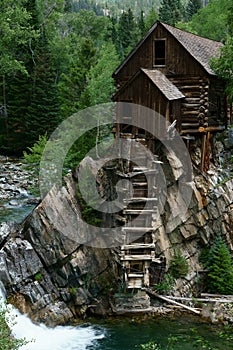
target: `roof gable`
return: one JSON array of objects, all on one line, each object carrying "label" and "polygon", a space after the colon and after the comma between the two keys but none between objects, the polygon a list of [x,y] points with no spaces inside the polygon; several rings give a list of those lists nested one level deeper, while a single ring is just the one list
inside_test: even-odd
[{"label": "roof gable", "polygon": [[191,55],[195,59],[199,62],[206,71],[211,75],[215,75],[215,72],[211,69],[210,64],[210,59],[214,57],[218,57],[220,54],[220,50],[223,45],[222,43],[201,37],[197,35],[178,29],[166,24],[162,23],[162,24],[180,43]]},{"label": "roof gable", "polygon": [[164,23],[157,21],[150,29],[140,42],[138,44],[118,67],[113,74],[113,76],[117,75],[139,49],[142,45],[147,39],[156,29],[158,25],[162,25],[184,48],[206,71],[209,75],[215,75],[215,72],[211,69],[210,64],[210,59],[214,57],[218,57],[220,54],[220,50],[223,45],[222,43],[201,37],[196,35],[173,27]]}]

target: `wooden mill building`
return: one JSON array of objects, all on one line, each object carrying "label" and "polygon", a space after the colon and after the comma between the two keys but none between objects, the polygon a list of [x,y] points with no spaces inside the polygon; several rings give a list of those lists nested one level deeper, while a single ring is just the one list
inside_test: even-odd
[{"label": "wooden mill building", "polygon": [[[123,101],[145,106],[159,113],[172,124],[176,119],[176,127],[182,137],[186,140],[193,140],[196,145],[198,140],[202,146],[201,169],[207,171],[209,166],[211,139],[217,132],[224,130],[227,124],[227,102],[225,92],[225,83],[217,77],[210,64],[212,58],[219,56],[222,43],[207,39],[175,28],[169,25],[157,21],[145,36],[114,72],[113,76],[118,90],[113,99],[115,101]],[[132,133],[137,135],[137,130],[133,129]],[[123,130],[118,130],[118,134]]]},{"label": "wooden mill building", "polygon": [[[160,22],[156,22],[145,36],[114,72],[113,76],[118,90],[112,99],[117,102],[125,102],[145,106],[155,111],[169,122],[174,124],[190,150],[196,145],[202,150],[198,166],[204,171],[208,171],[213,145],[214,136],[225,129],[227,124],[227,103],[224,82],[217,77],[210,64],[210,59],[219,55],[222,44],[175,28]],[[124,280],[128,289],[139,289],[143,286],[152,286],[161,281],[166,265],[166,257],[156,256],[156,243],[153,224],[156,220],[157,211],[156,192],[156,164],[158,160],[154,154],[154,159],[144,159],[140,166],[123,164],[119,176],[131,181],[131,188],[122,188],[122,191],[130,191],[130,195],[125,202],[123,214],[128,224],[122,230],[126,241],[121,247],[120,257],[124,272]],[[153,152],[151,136],[155,134],[153,129],[157,125],[151,125],[151,133],[136,126],[130,121],[130,111],[121,111],[120,121],[117,120],[115,132],[117,138],[133,139],[147,147]],[[143,158],[143,154],[140,155],[140,147],[130,151],[130,146],[127,152],[137,153],[137,159]],[[140,213],[140,219],[135,223],[131,223]],[[138,235],[138,239],[130,239],[131,234]],[[146,115],[142,118],[146,119]]]}]

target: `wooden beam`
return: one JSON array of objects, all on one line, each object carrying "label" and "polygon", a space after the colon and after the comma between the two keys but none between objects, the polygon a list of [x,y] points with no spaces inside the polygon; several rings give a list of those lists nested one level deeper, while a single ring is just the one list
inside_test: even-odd
[{"label": "wooden beam", "polygon": [[155,248],[155,244],[153,243],[148,244],[142,243],[132,243],[134,244],[130,244],[121,246],[121,250],[137,249],[153,249]]},{"label": "wooden beam", "polygon": [[134,197],[127,199],[123,199],[124,203],[131,203],[146,202],[154,202],[158,200],[157,198],[153,198],[141,197]]},{"label": "wooden beam", "polygon": [[150,295],[154,297],[162,300],[172,304],[177,305],[194,313],[200,315],[200,311],[188,306],[183,304],[170,299],[164,296],[162,296],[158,294],[147,288],[142,288],[142,290],[144,290]]},{"label": "wooden beam", "polygon": [[147,215],[155,213],[159,212],[158,211],[157,209],[153,209],[149,210],[151,209],[143,210],[145,209],[137,210],[129,209],[125,209],[124,211],[123,209],[123,214],[134,215]]}]

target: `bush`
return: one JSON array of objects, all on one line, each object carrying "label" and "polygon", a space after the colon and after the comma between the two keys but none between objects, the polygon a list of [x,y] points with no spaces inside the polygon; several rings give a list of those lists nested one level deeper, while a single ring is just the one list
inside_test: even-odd
[{"label": "bush", "polygon": [[155,286],[155,290],[158,292],[168,292],[172,290],[174,285],[174,280],[173,276],[169,274],[165,274],[163,280]]},{"label": "bush", "polygon": [[0,349],[3,350],[15,350],[20,349],[21,346],[25,345],[29,342],[24,339],[17,339],[14,337],[12,335],[10,327],[11,326],[15,324],[15,321],[9,313],[8,307],[5,305],[0,304]]},{"label": "bush", "polygon": [[187,275],[188,271],[188,263],[185,257],[183,256],[182,255],[180,251],[177,251],[174,256],[171,260],[170,263],[169,272],[175,279],[179,278],[183,278]]},{"label": "bush", "polygon": [[39,140],[31,147],[29,147],[27,148],[29,152],[23,151],[24,161],[28,164],[40,163],[41,158],[47,142],[47,134],[39,136]]}]

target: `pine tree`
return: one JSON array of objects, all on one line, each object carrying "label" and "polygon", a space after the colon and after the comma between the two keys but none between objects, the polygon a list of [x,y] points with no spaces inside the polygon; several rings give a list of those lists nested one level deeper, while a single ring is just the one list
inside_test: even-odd
[{"label": "pine tree", "polygon": [[83,39],[79,47],[76,52],[76,60],[73,59],[71,64],[70,64],[68,72],[61,75],[59,85],[59,98],[61,107],[62,117],[66,118],[70,116],[81,108],[80,103],[80,98],[87,85],[87,76],[95,60],[96,50],[93,43],[92,39],[86,38],[88,39]]},{"label": "pine tree", "polygon": [[141,36],[143,37],[146,32],[145,22],[144,19],[144,12],[141,10],[140,16],[138,21],[138,25],[140,32]]},{"label": "pine tree", "polygon": [[218,236],[215,241],[210,251],[207,267],[208,269],[208,278],[207,282],[209,291],[212,293],[229,294],[233,294],[233,262],[228,248],[226,244],[220,236]]},{"label": "pine tree", "polygon": [[159,19],[159,16],[157,12],[152,8],[149,12],[147,16],[146,15],[145,24],[146,31],[148,31],[153,24]]},{"label": "pine tree", "polygon": [[56,73],[54,69],[45,32],[42,32],[35,52],[35,63],[33,73],[32,73],[30,105],[25,118],[25,123],[26,143],[30,146],[39,139],[39,135],[44,135],[46,131],[49,135],[61,121],[58,99],[58,93],[56,83]]},{"label": "pine tree", "polygon": [[117,51],[121,58],[123,58],[129,53],[132,48],[134,48],[140,37],[138,28],[136,26],[135,19],[133,13],[131,9],[130,8],[127,12],[123,12],[119,19],[117,35],[118,38]]},{"label": "pine tree", "polygon": [[202,8],[202,1],[200,0],[189,0],[189,1],[186,8],[185,13],[186,18],[189,22],[190,21],[195,13],[197,13],[200,8]]},{"label": "pine tree", "polygon": [[163,22],[164,22],[173,26],[179,21],[181,21],[183,14],[184,11],[180,0],[162,0],[160,4],[159,13],[159,19]]},{"label": "pine tree", "polygon": [[115,47],[111,42],[107,43],[99,50],[97,63],[92,66],[87,76],[88,80],[88,84],[82,96],[82,100],[83,108],[95,105],[102,103],[110,102],[111,96],[115,91],[114,82],[112,77],[112,73],[119,63],[119,60],[116,52]]}]

